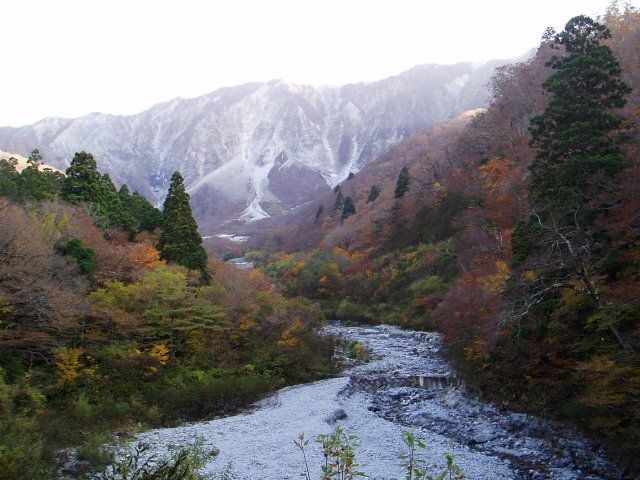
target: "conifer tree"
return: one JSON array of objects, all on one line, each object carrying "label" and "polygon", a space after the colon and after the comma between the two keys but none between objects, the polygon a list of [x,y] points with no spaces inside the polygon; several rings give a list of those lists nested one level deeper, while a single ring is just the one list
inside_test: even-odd
[{"label": "conifer tree", "polygon": [[547,63],[554,71],[543,84],[543,88],[550,94],[549,102],[543,113],[531,119],[532,145],[537,147],[536,156],[530,167],[532,174],[529,191],[530,199],[539,210],[560,210],[586,204],[604,188],[606,180],[622,168],[621,144],[624,140],[619,131],[623,119],[614,111],[626,105],[625,95],[631,90],[620,78],[620,65],[609,47],[599,42],[612,36],[607,28],[585,16],[579,16],[570,20],[563,31],[555,36],[554,44],[564,49],[565,55],[555,56]]},{"label": "conifer tree", "polygon": [[163,205],[161,230],[158,247],[162,258],[169,262],[178,264],[193,270],[198,270],[206,276],[207,255],[202,246],[202,240],[196,222],[193,217],[189,201],[189,196],[185,189],[183,179],[179,172],[173,172],[168,193]]},{"label": "conifer tree", "polygon": [[103,180],[101,175],[97,168],[97,164],[92,154],[83,151],[75,154],[68,169],[66,171],[66,176],[62,188],[62,198],[71,202],[96,202],[100,197],[103,187]]},{"label": "conifer tree", "polygon": [[377,185],[372,185],[370,189],[366,203],[368,203],[372,202],[376,200],[380,194],[380,187]]},{"label": "conifer tree", "polygon": [[[536,270],[536,276],[531,285],[538,289],[531,298],[544,298],[569,285],[588,297],[592,313],[605,308],[601,298],[606,256],[602,241],[606,235],[594,220],[616,200],[616,187],[612,176],[624,168],[622,146],[626,140],[622,130],[622,117],[615,111],[623,107],[630,89],[620,78],[620,66],[610,48],[599,42],[610,37],[608,28],[587,17],[579,16],[570,20],[563,31],[553,38],[554,46],[564,49],[565,55],[554,57],[547,63],[554,71],[542,85],[551,96],[543,113],[531,120],[532,145],[537,147],[535,159],[530,166],[531,174],[529,194],[533,212],[529,219],[516,224],[513,240],[514,263],[528,262],[528,267]],[[604,327],[611,331],[620,345],[627,350],[632,349],[621,334],[611,316],[605,315]],[[585,303],[582,313],[585,317],[588,309]]]},{"label": "conifer tree", "polygon": [[394,194],[395,198],[400,198],[404,196],[407,192],[409,188],[409,185],[411,181],[409,170],[407,166],[404,166],[401,170],[397,180],[395,189]]},{"label": "conifer tree", "polygon": [[351,196],[347,196],[344,200],[344,202],[342,210],[341,220],[343,220],[356,213],[356,210],[355,205]]},{"label": "conifer tree", "polygon": [[337,193],[335,202],[334,207],[334,211],[342,211],[344,203],[344,198],[341,190],[338,190]]}]

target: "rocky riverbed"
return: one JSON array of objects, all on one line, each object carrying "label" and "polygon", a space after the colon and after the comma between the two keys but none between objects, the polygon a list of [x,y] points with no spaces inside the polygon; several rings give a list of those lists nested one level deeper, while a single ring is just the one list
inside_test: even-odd
[{"label": "rocky riverbed", "polygon": [[[360,468],[372,478],[389,480],[405,478],[398,456],[406,451],[402,441],[402,430],[410,429],[428,445],[421,454],[433,473],[442,471],[444,453],[452,452],[468,478],[476,480],[525,479],[591,480],[624,478],[621,472],[608,462],[601,447],[589,441],[570,428],[524,414],[501,410],[468,396],[464,385],[440,353],[441,345],[438,334],[406,331],[390,326],[347,326],[335,324],[325,328],[327,332],[367,346],[371,353],[371,361],[349,366],[342,377],[284,389],[257,404],[256,408],[239,415],[167,429],[152,430],[139,435],[135,441],[145,443],[153,454],[166,455],[173,449],[199,442],[205,450],[216,454],[203,470],[214,478],[233,478],[275,480],[304,478],[304,462],[293,442],[301,433],[311,439],[339,427],[358,437],[360,445],[356,455]],[[313,478],[319,478],[323,459],[317,446],[309,442],[307,456]]]}]

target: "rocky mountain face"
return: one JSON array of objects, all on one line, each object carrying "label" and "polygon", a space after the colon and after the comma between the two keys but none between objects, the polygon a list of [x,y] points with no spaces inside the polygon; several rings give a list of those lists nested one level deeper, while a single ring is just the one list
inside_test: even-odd
[{"label": "rocky mountain face", "polygon": [[464,63],[449,66],[423,65],[378,82],[353,84],[340,87],[318,87],[294,85],[280,80],[219,89],[207,95],[191,99],[177,98],[132,116],[117,116],[97,113],[74,119],[48,118],[29,126],[0,128],[0,149],[25,155],[37,147],[48,164],[65,169],[75,152],[83,150],[93,153],[100,170],[109,174],[117,185],[124,183],[148,197],[153,202],[162,202],[172,171],[181,171],[191,196],[193,210],[204,234],[221,230],[220,225],[231,220],[248,221],[281,214],[310,201],[368,163],[394,143],[424,128],[486,104],[488,97],[487,83],[495,67],[503,62],[493,61],[480,66]]}]

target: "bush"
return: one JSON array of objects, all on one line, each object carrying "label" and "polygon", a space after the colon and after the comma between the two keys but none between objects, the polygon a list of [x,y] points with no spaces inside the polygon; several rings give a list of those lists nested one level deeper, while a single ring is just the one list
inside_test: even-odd
[{"label": "bush", "polygon": [[352,303],[345,299],[343,299],[340,303],[336,311],[337,318],[341,320],[361,322],[370,323],[374,320],[374,316],[368,307],[364,305]]}]

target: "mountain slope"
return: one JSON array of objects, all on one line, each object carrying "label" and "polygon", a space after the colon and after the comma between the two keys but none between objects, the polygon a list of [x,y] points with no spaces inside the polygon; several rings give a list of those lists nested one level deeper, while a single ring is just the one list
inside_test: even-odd
[{"label": "mountain slope", "polygon": [[0,148],[25,154],[38,147],[46,161],[60,168],[65,168],[76,151],[85,150],[94,153],[101,170],[109,173],[116,183],[124,183],[156,202],[161,201],[173,170],[181,171],[191,195],[194,212],[204,232],[225,221],[238,218],[248,221],[278,214],[305,203],[360,169],[393,144],[419,130],[485,104],[488,96],[486,84],[499,60],[479,66],[463,63],[448,66],[424,65],[378,82],[332,87],[297,86],[281,81],[254,83],[222,89],[195,99],[176,99],[156,105],[138,115],[118,116],[95,113],[76,119],[49,118],[32,125],[19,128],[0,128]]}]

